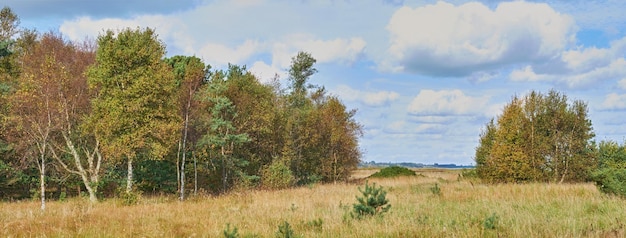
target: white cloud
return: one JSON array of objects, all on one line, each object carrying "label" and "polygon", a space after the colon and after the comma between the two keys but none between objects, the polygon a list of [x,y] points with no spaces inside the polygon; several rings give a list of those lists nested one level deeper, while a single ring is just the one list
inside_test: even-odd
[{"label": "white cloud", "polygon": [[618,82],[619,89],[620,88],[624,90],[626,90],[626,78],[621,80]]},{"label": "white cloud", "polygon": [[196,55],[198,50],[195,47],[195,39],[188,34],[188,27],[181,19],[169,16],[161,15],[143,15],[128,19],[116,18],[93,19],[89,17],[82,17],[74,19],[70,21],[66,21],[59,26],[59,31],[73,41],[80,41],[86,38],[94,38],[108,30],[118,31],[127,28],[144,28],[148,27],[154,29],[158,35],[159,39],[166,43],[169,50],[174,48],[181,53]]},{"label": "white cloud", "polygon": [[404,121],[396,121],[391,123],[386,127],[384,129],[385,132],[392,134],[423,134],[436,135],[440,135],[446,132],[447,130],[445,126],[440,124],[422,123],[418,124],[408,123]]},{"label": "white cloud", "polygon": [[621,94],[611,93],[606,96],[604,101],[602,104],[602,109],[609,110],[622,110],[626,109],[626,94]]},{"label": "white cloud", "polygon": [[[190,10],[161,15],[140,15],[129,18],[111,18],[95,19],[83,17],[63,22],[59,31],[73,40],[81,40],[88,36],[95,37],[105,29],[117,29],[141,27],[155,28],[160,38],[168,44],[168,49],[174,49],[175,54],[183,54],[196,55],[202,58],[208,63],[215,66],[224,66],[228,63],[241,64],[253,63],[252,57],[259,55],[267,55],[272,59],[270,65],[275,68],[287,68],[291,62],[291,58],[299,51],[307,51],[320,63],[333,63],[352,64],[365,55],[366,40],[358,36],[348,36],[349,31],[344,31],[340,34],[330,35],[323,33],[337,31],[335,25],[345,27],[346,20],[331,23],[317,20],[318,14],[308,13],[297,14],[301,8],[310,8],[316,12],[325,12],[327,7],[339,7],[335,11],[339,11],[341,7],[349,7],[343,3],[333,3],[311,6],[307,4],[280,4],[258,0],[239,0],[235,1],[207,1],[202,5]],[[280,17],[274,16],[275,12],[282,12]]]},{"label": "white cloud", "polygon": [[474,97],[465,95],[461,90],[443,90],[439,91],[429,90],[421,90],[419,94],[415,97],[408,107],[408,113],[419,116],[439,116],[462,115],[474,115],[479,114],[484,115],[486,111],[489,97],[485,96],[481,97]]},{"label": "white cloud", "polygon": [[513,81],[529,81],[533,82],[538,81],[543,81],[551,79],[552,78],[546,75],[539,75],[535,73],[532,66],[529,65],[521,69],[519,69],[513,70],[510,74],[509,78]]},{"label": "white cloud", "polygon": [[298,51],[304,51],[308,52],[320,63],[337,62],[350,64],[356,61],[360,56],[364,54],[366,43],[362,38],[355,37],[350,39],[338,38],[330,40],[323,40],[317,39],[313,36],[308,34],[292,34],[279,41],[274,42],[272,47],[273,63],[282,67],[288,67],[291,62],[291,57],[297,54]]},{"label": "white cloud", "polygon": [[481,3],[472,2],[457,6],[443,2],[416,8],[403,7],[396,11],[389,22],[387,28],[391,35],[391,45],[388,52],[401,70],[443,76],[464,76],[479,71],[494,69],[504,65],[511,65],[519,63],[530,63],[546,61],[558,56],[574,40],[576,28],[571,17],[554,11],[549,5],[519,1],[500,3],[493,11]]},{"label": "white cloud", "polygon": [[249,71],[253,74],[258,78],[260,82],[265,83],[271,82],[271,80],[275,78],[277,74],[280,80],[281,79],[286,79],[288,75],[286,71],[283,69],[270,65],[269,65],[262,61],[255,61],[249,69]]},{"label": "white cloud", "polygon": [[342,99],[348,101],[356,101],[361,103],[366,106],[377,107],[387,105],[392,102],[399,98],[399,94],[395,92],[389,91],[362,91],[354,89],[346,85],[340,85],[333,91]]},{"label": "white cloud", "polygon": [[568,50],[563,53],[561,57],[554,60],[543,66],[533,66],[529,65],[519,69],[513,70],[509,76],[512,81],[546,81],[559,84],[569,88],[581,88],[588,87],[603,81],[612,80],[622,80],[626,78],[626,59],[623,57],[626,52],[626,37],[623,38],[612,42],[610,47],[606,48],[599,48],[593,47]]},{"label": "white cloud", "polygon": [[476,72],[471,74],[468,79],[472,82],[477,83],[481,83],[489,81],[499,76],[500,76],[500,74],[496,72],[492,71],[479,71],[481,72]]},{"label": "white cloud", "polygon": [[229,63],[236,64],[240,64],[244,63],[253,55],[259,51],[260,43],[256,41],[251,40],[247,40],[240,45],[235,47],[230,47],[225,45],[213,43],[209,42],[204,44],[197,53],[200,57],[204,59],[207,63],[218,66],[224,66]]}]

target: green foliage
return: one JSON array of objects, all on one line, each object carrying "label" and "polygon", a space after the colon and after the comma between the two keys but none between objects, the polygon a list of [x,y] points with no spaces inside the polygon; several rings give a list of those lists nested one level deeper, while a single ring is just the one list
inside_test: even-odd
[{"label": "green foliage", "polygon": [[239,236],[238,232],[238,228],[235,226],[232,227],[232,230],[230,223],[227,223],[227,226],[223,232],[224,237],[227,238],[238,238]]},{"label": "green foliage", "polygon": [[123,189],[122,190],[120,186],[117,191],[121,204],[126,206],[130,206],[138,204],[141,200],[142,198],[142,194],[140,191],[136,190],[126,191],[128,190]]},{"label": "green foliage", "polygon": [[202,95],[202,100],[209,105],[208,110],[210,114],[208,118],[204,118],[204,122],[208,127],[208,131],[198,140],[198,146],[206,151],[212,151],[212,153],[217,154],[221,164],[222,186],[223,193],[229,189],[230,184],[229,177],[246,172],[242,169],[250,162],[242,158],[234,156],[236,150],[245,143],[251,141],[246,133],[241,133],[233,122],[237,115],[237,111],[235,106],[229,98],[225,96],[225,92],[228,88],[228,77],[233,74],[237,74],[241,70],[238,66],[230,65],[228,72],[218,71],[213,74]]},{"label": "green foliage", "polygon": [[430,191],[431,191],[433,195],[440,196],[441,196],[441,188],[440,188],[438,183],[435,183],[431,188],[430,186]]},{"label": "green foliage", "polygon": [[157,194],[160,193],[175,193],[177,188],[176,179],[175,166],[173,162],[165,160],[142,160],[137,163],[137,167],[134,171],[136,179],[137,189],[145,193]]},{"label": "green foliage", "polygon": [[307,227],[311,228],[315,230],[320,231],[323,229],[323,219],[321,218],[317,218],[319,219],[314,219],[306,223]]},{"label": "green foliage", "polygon": [[275,235],[275,237],[280,238],[292,238],[297,237],[293,229],[287,221],[285,221],[278,226],[278,230]]},{"label": "green foliage", "polygon": [[290,169],[282,159],[276,159],[269,165],[264,168],[262,172],[262,187],[269,189],[281,189],[288,188],[294,185],[295,181],[294,177]]},{"label": "green foliage", "polygon": [[499,218],[494,212],[493,214],[486,218],[485,219],[483,222],[483,227],[488,230],[492,230],[496,229]]},{"label": "green foliage", "polygon": [[386,197],[387,192],[383,188],[382,186],[377,187],[374,182],[371,187],[366,181],[364,189],[358,188],[361,193],[362,197],[355,197],[359,203],[353,204],[352,216],[360,219],[369,216],[379,215],[384,213],[388,211],[391,207]]},{"label": "green foliage", "polygon": [[370,176],[372,178],[387,178],[403,176],[414,176],[416,175],[415,171],[409,169],[405,167],[397,166],[389,166],[391,167],[386,167],[375,173]]},{"label": "green foliage", "polygon": [[162,59],[165,55],[165,47],[162,42],[158,40],[155,31],[149,28],[143,29],[126,29],[118,32],[108,31],[98,37],[98,48],[96,54],[96,63],[87,71],[88,81],[91,88],[97,91],[96,97],[92,99],[92,112],[89,116],[85,130],[94,132],[101,144],[103,152],[107,158],[119,161],[125,160],[128,165],[127,190],[131,190],[133,179],[132,164],[135,159],[143,158],[148,159],[159,159],[164,157],[174,145],[180,128],[181,119],[177,111],[177,96],[175,79],[169,67]]},{"label": "green foliage", "polygon": [[547,94],[533,92],[522,98],[514,97],[512,101],[505,106],[502,114],[495,121],[491,120],[480,135],[480,143],[476,150],[475,158],[477,175],[485,181],[494,183],[503,182],[529,182],[533,181],[570,182],[588,181],[590,171],[595,167],[592,138],[595,136],[588,115],[587,103],[577,100],[570,103],[565,95],[555,91],[551,91]]},{"label": "green foliage", "polygon": [[58,200],[62,202],[66,200],[67,198],[67,192],[63,191],[61,191],[59,195],[59,199]]},{"label": "green foliage", "polygon": [[616,196],[626,197],[626,144],[619,145],[618,143],[611,141],[603,141],[599,143],[597,152],[598,156],[598,170],[594,171],[591,176],[591,180],[595,182],[600,191],[609,194],[618,195]]},{"label": "green foliage", "polygon": [[594,172],[592,175],[592,179],[596,184],[600,191],[609,194],[617,195],[626,198],[626,169],[610,168],[605,168]]}]

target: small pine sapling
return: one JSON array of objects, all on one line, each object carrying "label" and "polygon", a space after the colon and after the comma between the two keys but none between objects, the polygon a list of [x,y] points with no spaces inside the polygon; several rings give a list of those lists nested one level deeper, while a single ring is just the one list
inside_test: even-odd
[{"label": "small pine sapling", "polygon": [[238,232],[238,228],[235,226],[232,227],[232,230],[230,223],[227,223],[227,227],[226,228],[223,232],[224,237],[227,238],[238,238],[239,236]]},{"label": "small pine sapling", "polygon": [[289,223],[286,221],[283,222],[283,223],[278,226],[278,230],[276,233],[276,237],[279,238],[289,238],[298,237],[294,234],[294,230],[291,227]]},{"label": "small pine sapling", "polygon": [[366,216],[372,216],[382,214],[388,211],[391,207],[388,200],[386,198],[386,192],[381,185],[378,188],[374,182],[370,187],[367,181],[364,188],[365,189],[358,188],[362,195],[361,197],[355,197],[359,203],[353,204],[353,211],[352,216],[358,218],[362,218]]}]

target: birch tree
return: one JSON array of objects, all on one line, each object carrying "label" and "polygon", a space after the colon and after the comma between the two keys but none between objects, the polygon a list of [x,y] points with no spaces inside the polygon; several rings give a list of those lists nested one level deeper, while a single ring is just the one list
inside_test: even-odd
[{"label": "birch tree", "polygon": [[[206,66],[198,57],[176,56],[164,60],[172,67],[175,76],[175,80],[178,87],[180,115],[183,119],[183,125],[181,131],[181,136],[179,140],[179,149],[177,157],[177,177],[180,196],[179,199],[184,201],[185,193],[185,167],[188,151],[189,153],[188,144],[195,145],[195,141],[189,142],[190,127],[193,123],[194,119],[192,114],[196,111],[199,104],[196,95],[198,91],[205,81],[208,72],[210,68]],[[197,185],[197,178],[194,180]],[[182,160],[178,160],[182,157]]]},{"label": "birch tree", "polygon": [[113,159],[126,162],[127,167],[126,192],[131,193],[133,186],[133,163],[137,160],[143,158],[159,159],[163,157],[175,143],[181,123],[180,117],[177,113],[177,96],[174,76],[166,63],[162,61],[165,54],[165,47],[151,28],[144,29],[126,29],[116,33],[110,30],[98,37],[98,49],[96,53],[96,63],[88,72],[88,80],[90,87],[96,91],[96,95],[92,102],[92,112],[89,119],[89,123],[101,145],[104,155]]},{"label": "birch tree", "polygon": [[19,61],[23,62],[22,70],[16,92],[9,96],[10,111],[8,119],[13,131],[15,140],[19,147],[23,149],[23,155],[30,157],[36,163],[39,175],[41,210],[45,210],[46,186],[45,180],[46,174],[46,169],[50,155],[49,150],[53,132],[59,128],[60,118],[57,114],[59,89],[57,81],[65,76],[66,71],[56,66],[56,56],[53,52],[47,51],[46,40],[36,43]]},{"label": "birch tree", "polygon": [[480,176],[490,182],[513,182],[540,181],[560,183],[586,181],[595,166],[594,146],[591,140],[594,136],[592,124],[588,117],[587,104],[579,100],[570,102],[565,95],[553,90],[546,94],[533,92],[522,98],[515,97],[505,108],[502,114],[497,119],[497,124],[489,123],[481,136],[480,143],[476,151],[477,172]]}]

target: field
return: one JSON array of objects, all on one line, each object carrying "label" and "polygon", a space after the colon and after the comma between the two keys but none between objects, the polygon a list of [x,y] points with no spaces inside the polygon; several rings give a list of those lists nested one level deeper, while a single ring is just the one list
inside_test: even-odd
[{"label": "field", "polygon": [[[524,184],[486,185],[459,178],[458,170],[417,170],[420,176],[391,179],[373,179],[369,181],[383,186],[388,192],[387,196],[392,206],[391,210],[383,216],[363,219],[352,219],[349,214],[359,192],[359,184],[336,184],[318,185],[278,191],[253,191],[214,197],[200,196],[181,203],[172,197],[143,198],[138,205],[125,206],[113,198],[91,206],[85,198],[75,198],[64,201],[49,202],[46,211],[41,213],[37,202],[0,203],[0,237],[176,237],[222,237],[227,224],[238,229],[239,237],[275,237],[279,225],[288,222],[297,236],[304,237],[621,237],[625,236],[626,200],[602,194],[591,184]],[[354,177],[363,178],[376,170],[357,170]]]}]

